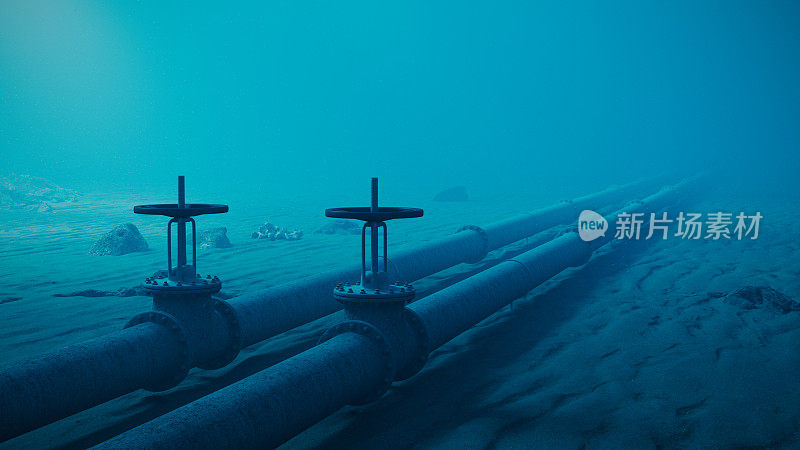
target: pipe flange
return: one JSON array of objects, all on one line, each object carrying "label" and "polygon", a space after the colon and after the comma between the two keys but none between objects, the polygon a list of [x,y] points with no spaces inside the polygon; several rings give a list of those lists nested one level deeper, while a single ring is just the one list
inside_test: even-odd
[{"label": "pipe flange", "polygon": [[350,282],[338,283],[333,292],[334,298],[338,301],[345,304],[350,303],[400,303],[405,304],[411,301],[415,295],[415,290],[413,284],[398,281],[395,283],[389,284],[379,289],[367,287],[359,282]]},{"label": "pipe flange", "polygon": [[[518,264],[523,267],[524,270],[527,275],[531,281],[531,282],[536,279],[535,278],[534,274],[528,266],[524,263],[523,262],[513,258],[506,261],[509,262],[513,262]],[[513,300],[510,302],[513,303]]]},{"label": "pipe flange", "polygon": [[481,261],[488,255],[489,251],[489,239],[488,235],[485,230],[478,226],[472,225],[468,225],[460,228],[456,233],[468,230],[474,231],[478,233],[482,239],[484,244],[483,248],[481,252],[481,256],[475,260],[467,261],[467,263],[473,264]]},{"label": "pipe flange", "polygon": [[213,299],[213,307],[226,323],[229,335],[229,344],[222,354],[215,358],[197,365],[199,367],[206,370],[213,370],[221,368],[231,363],[239,354],[241,347],[241,330],[237,315],[233,307],[228,302],[217,299]]},{"label": "pipe flange", "polygon": [[222,282],[217,276],[207,275],[204,279],[199,273],[195,279],[188,281],[178,281],[170,280],[167,275],[167,271],[160,271],[145,280],[143,287],[152,294],[172,294],[176,295],[195,294],[213,294],[221,291]]},{"label": "pipe flange", "polygon": [[429,354],[429,339],[427,330],[418,314],[414,311],[405,307],[403,313],[406,322],[410,325],[416,336],[417,342],[416,354],[412,361],[407,365],[399,370],[395,376],[395,381],[401,381],[409,378],[417,374],[426,364]]},{"label": "pipe flange", "polygon": [[350,403],[353,405],[362,405],[376,400],[382,396],[390,387],[394,378],[395,372],[391,348],[388,342],[382,333],[375,327],[367,322],[355,320],[350,320],[338,324],[326,330],[320,338],[317,344],[318,345],[338,335],[350,332],[362,335],[368,338],[380,346],[383,357],[385,362],[384,367],[384,376],[380,384],[375,390],[364,397]]},{"label": "pipe flange", "polygon": [[193,364],[192,356],[189,350],[187,335],[185,331],[176,318],[169,314],[157,311],[149,311],[137,315],[130,319],[124,328],[127,328],[148,322],[157,324],[165,328],[174,334],[182,347],[181,354],[181,362],[179,368],[173,375],[148,385],[142,387],[148,391],[155,392],[165,391],[176,386],[185,379]]}]

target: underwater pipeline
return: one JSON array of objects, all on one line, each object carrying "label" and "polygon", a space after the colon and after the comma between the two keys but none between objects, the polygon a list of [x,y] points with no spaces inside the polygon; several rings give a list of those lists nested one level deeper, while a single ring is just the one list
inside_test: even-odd
[{"label": "underwater pipeline", "polygon": [[[618,205],[633,198],[640,197],[642,191],[653,191],[657,189],[661,180],[657,178],[609,188],[590,195],[563,202],[481,227],[471,225],[463,227],[456,233],[395,253],[388,258],[389,268],[394,270],[390,278],[414,281],[462,263],[475,263],[481,260],[490,252],[556,226],[573,223],[583,209]],[[238,296],[233,304],[237,314],[241,331],[241,345],[245,347],[330,314],[343,308],[330,294],[330,290],[338,281],[351,278],[359,273],[359,266],[353,266],[340,270],[333,270],[258,291]]]},{"label": "underwater pipeline", "polygon": [[[4,441],[141,388],[156,391],[172,388],[184,379],[191,368],[217,369],[233,361],[240,349],[342,309],[330,292],[337,281],[355,276],[359,271],[358,267],[334,270],[223,301],[210,296],[221,288],[218,277],[197,275],[193,238],[191,265],[187,259],[185,236],[189,225],[194,236],[194,216],[227,212],[227,205],[185,204],[182,178],[180,178],[178,204],[136,206],[135,213],[169,215],[169,239],[173,223],[178,229],[178,254],[175,269],[169,253],[169,270],[160,277],[148,277],[144,285],[153,295],[153,310],[136,316],[122,330],[103,337],[65,347],[34,358],[13,363],[0,369],[0,410],[6,412],[0,424],[0,441]],[[655,179],[612,188],[484,227],[468,226],[456,233],[392,255],[388,260],[394,271],[391,278],[416,280],[458,264],[480,261],[488,252],[557,226],[573,222],[582,209],[617,204],[658,184]]]},{"label": "underwater pipeline", "polygon": [[[347,404],[359,404],[379,398],[394,381],[409,378],[421,369],[431,351],[464,332],[496,311],[567,268],[584,265],[596,250],[615,238],[610,234],[590,242],[583,241],[574,229],[557,238],[440,291],[407,305],[402,301],[363,301],[341,297],[348,319],[327,330],[317,346],[104,442],[98,448],[264,448],[277,446]],[[627,206],[623,212],[658,212],[676,203],[686,185],[695,180],[689,179]],[[612,224],[615,217],[613,213],[605,218]]]}]

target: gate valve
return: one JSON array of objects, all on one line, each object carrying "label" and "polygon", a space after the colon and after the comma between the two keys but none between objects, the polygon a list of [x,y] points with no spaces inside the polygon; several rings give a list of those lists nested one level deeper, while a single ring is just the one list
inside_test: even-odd
[{"label": "gate valve", "polygon": [[[166,271],[161,271],[145,280],[144,287],[153,293],[164,294],[173,294],[216,293],[221,289],[221,281],[217,276],[207,275],[203,277],[197,273],[196,242],[196,233],[194,216],[224,213],[228,212],[228,206],[220,204],[185,203],[185,197],[184,176],[178,176],[178,204],[161,204],[139,205],[134,207],[134,214],[161,215],[171,217],[167,226],[167,251],[168,263]],[[186,223],[191,223],[192,229],[192,264],[187,263]],[[172,223],[176,223],[177,233],[177,260],[174,267],[172,256]]]},{"label": "gate valve", "polygon": [[[393,219],[414,218],[423,216],[423,210],[419,208],[378,206],[378,178],[372,178],[372,190],[371,207],[346,207],[326,209],[325,215],[332,218],[353,219],[361,220],[365,222],[362,228],[362,253],[361,278],[359,282],[347,282],[339,283],[334,289],[334,297],[338,300],[344,302],[399,302],[406,303],[414,297],[414,289],[411,284],[398,281],[390,284],[388,275],[387,234],[386,221]],[[370,265],[368,271],[366,252],[366,229],[370,228]],[[379,229],[383,229],[383,265],[379,260]]]}]

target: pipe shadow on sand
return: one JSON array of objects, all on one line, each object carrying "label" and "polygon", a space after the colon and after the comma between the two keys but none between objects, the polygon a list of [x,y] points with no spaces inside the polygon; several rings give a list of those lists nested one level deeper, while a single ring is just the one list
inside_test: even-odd
[{"label": "pipe shadow on sand", "polygon": [[[491,344],[513,337],[519,343],[520,338],[533,345],[569,316],[569,312],[579,305],[582,293],[606,276],[612,276],[615,271],[608,266],[623,260],[622,254],[632,255],[637,242],[630,242],[623,251],[618,250],[596,256],[581,268],[574,269],[552,289],[532,300],[515,300],[513,315],[495,314],[469,331],[469,343],[464,345],[449,344],[431,354],[431,362],[436,366],[425,370],[408,382],[397,384],[388,395],[373,407],[404,401],[405,391],[417,384],[424,385],[442,373],[445,379],[449,378],[448,366],[458,373],[468,366],[470,370],[491,368],[519,357],[515,349],[525,350],[518,345],[497,347]],[[102,426],[81,432],[61,448],[83,448],[97,444],[267,368],[314,346],[323,332],[344,318],[340,311],[274,337],[257,345],[246,348],[232,365],[215,371],[194,370],[184,383],[172,390],[161,393],[136,392],[115,401],[123,402],[114,412],[118,419],[112,423],[106,420]],[[457,266],[434,275],[420,282],[420,298],[439,291],[549,241],[564,228],[559,227],[539,234],[491,253],[487,258],[476,264]],[[335,435],[321,446],[351,446],[356,444]],[[475,386],[462,386],[466,391],[452,390],[453,399],[468,397],[467,392],[478,392]],[[440,367],[441,357],[451,353],[455,355]],[[363,416],[367,417],[376,413],[368,405]],[[497,321],[503,321],[503,327],[491,327]],[[437,396],[444,391],[437,388]],[[453,416],[444,410],[444,416]],[[453,404],[448,399],[443,404]],[[616,255],[617,260],[607,259]],[[367,420],[379,420],[375,417]]]},{"label": "pipe shadow on sand", "polygon": [[[647,253],[649,241],[632,241],[611,251],[596,255],[585,265],[562,274],[555,280],[548,281],[531,296],[515,301],[513,309],[505,308],[474,327],[469,331],[432,353],[426,368],[410,380],[397,384],[380,401],[361,407],[347,407],[319,423],[306,432],[314,435],[302,434],[287,443],[284,448],[406,448],[414,442],[433,442],[468,422],[490,416],[488,409],[494,405],[476,408],[472,399],[488,397],[497,388],[497,368],[511,365],[528,351],[553,333],[578,310],[583,307],[589,294],[604,281],[616,276],[620,269],[634,265]],[[537,417],[557,408],[561,402],[556,401],[545,411],[521,417],[503,417],[500,429],[534,426]],[[527,396],[547,386],[552,380],[534,380],[515,396]],[[543,353],[543,359],[561,350],[557,344]]]}]

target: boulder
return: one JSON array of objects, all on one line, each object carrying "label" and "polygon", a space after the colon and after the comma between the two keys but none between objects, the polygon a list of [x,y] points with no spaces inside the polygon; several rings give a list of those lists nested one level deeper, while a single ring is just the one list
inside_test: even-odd
[{"label": "boulder", "polygon": [[466,189],[464,186],[457,186],[441,191],[434,197],[434,201],[447,202],[462,202],[470,200]]},{"label": "boulder", "polygon": [[144,251],[149,248],[145,240],[141,235],[135,225],[127,223],[116,227],[98,240],[88,253],[95,255],[113,255],[117,256],[135,252]]},{"label": "boulder", "polygon": [[302,238],[303,232],[299,230],[285,230],[269,222],[265,222],[259,229],[251,234],[251,237],[255,239],[267,239],[272,241],[279,240],[298,240]]},{"label": "boulder", "polygon": [[227,236],[227,229],[224,227],[219,227],[204,231],[201,231],[198,235],[198,244],[200,248],[228,248],[232,246]]},{"label": "boulder", "polygon": [[78,196],[75,191],[61,187],[46,179],[29,175],[19,174],[12,174],[8,176],[0,178],[0,206],[12,208],[20,208],[29,207],[36,208],[43,204],[47,204],[48,208],[53,203],[57,203],[68,202],[76,200]]},{"label": "boulder", "polygon": [[361,234],[362,227],[354,221],[338,219],[340,220],[329,221],[322,227],[316,230],[315,233],[332,235],[335,234]]}]

